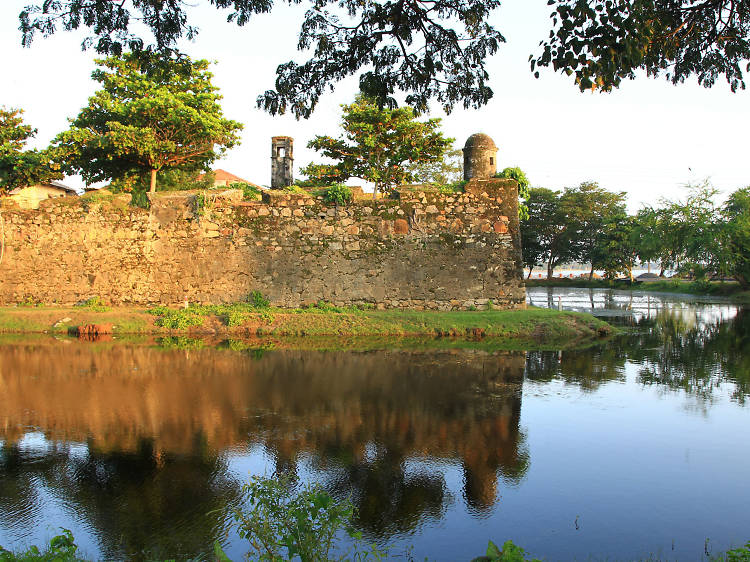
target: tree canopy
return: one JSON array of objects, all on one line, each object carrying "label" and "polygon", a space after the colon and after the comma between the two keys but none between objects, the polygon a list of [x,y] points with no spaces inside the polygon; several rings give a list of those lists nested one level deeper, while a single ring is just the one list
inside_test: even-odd
[{"label": "tree canopy", "polygon": [[[361,90],[382,105],[394,107],[397,90],[407,92],[405,103],[422,112],[433,99],[448,112],[457,104],[478,109],[493,97],[485,64],[505,40],[502,34],[487,22],[501,0],[400,0],[381,2],[350,0],[310,0],[299,33],[298,49],[311,54],[304,62],[289,61],[278,66],[275,87],[258,96],[257,105],[273,114],[291,112],[298,118],[310,116],[321,95],[347,76],[358,75]],[[723,75],[733,90],[745,87],[742,65],[750,59],[750,6],[746,0],[551,0],[553,28],[539,55],[530,57],[533,72],[546,65],[573,76],[581,89],[597,88],[606,92],[642,68],[650,75],[666,74],[676,84],[695,74],[702,85],[710,86]],[[173,52],[179,38],[194,39],[199,29],[188,19],[189,0],[35,0],[19,14],[23,45],[29,46],[36,35],[50,36],[59,30],[91,29],[92,34],[83,41],[83,48],[94,47],[99,53],[119,55],[128,50],[135,52]],[[274,0],[202,0],[227,14],[227,20],[243,27],[256,14],[271,12]],[[152,35],[154,41],[140,33],[141,29]],[[304,0],[287,0],[300,5]]]},{"label": "tree canopy", "polygon": [[80,173],[87,182],[118,179],[144,172],[150,172],[150,191],[155,191],[157,171],[176,168],[194,170],[206,167],[227,149],[237,143],[242,124],[224,118],[219,101],[221,97],[211,82],[212,75],[207,70],[209,62],[203,60],[192,62],[186,56],[178,61],[154,55],[144,62],[144,56],[129,53],[96,61],[101,68],[94,71],[92,77],[103,86],[89,99],[89,103],[71,123],[71,128],[57,136],[52,147],[68,171]]},{"label": "tree canopy", "polygon": [[729,271],[745,290],[750,288],[750,187],[745,187],[732,193],[725,204],[723,210],[725,225],[726,254],[728,259]]},{"label": "tree canopy", "polygon": [[[362,2],[358,0],[310,0],[299,34],[298,49],[312,53],[302,64],[290,61],[278,66],[276,86],[258,97],[257,105],[274,114],[290,111],[297,117],[309,117],[322,94],[344,78],[359,74],[360,89],[383,105],[395,106],[394,93],[399,89],[408,92],[405,102],[420,111],[426,110],[429,100],[436,100],[448,112],[458,103],[468,108],[483,106],[494,94],[487,84],[486,59],[497,51],[505,38],[487,22],[492,11],[500,5],[500,0],[428,0],[381,2]],[[19,15],[23,45],[29,45],[37,33],[48,36],[60,29],[90,28],[93,34],[82,45],[95,48],[99,53],[119,55],[126,51],[173,51],[178,38],[194,38],[199,30],[188,21],[189,0],[90,0],[39,0],[27,6]],[[227,21],[243,26],[256,14],[271,12],[274,0],[208,0],[213,7],[228,12]],[[153,44],[134,30],[146,28],[154,36]],[[288,0],[298,5],[303,0]]]},{"label": "tree canopy", "polygon": [[24,150],[26,143],[36,134],[36,130],[29,125],[24,123],[22,109],[0,107],[0,196],[18,187],[23,187],[62,178],[62,174],[57,165],[53,163],[49,151]]},{"label": "tree canopy", "polygon": [[455,139],[443,137],[439,129],[441,119],[416,120],[414,111],[409,106],[393,109],[381,108],[371,99],[360,95],[354,103],[342,106],[343,113],[342,126],[345,134],[337,139],[329,136],[316,136],[307,146],[321,152],[325,157],[335,160],[333,164],[310,164],[301,172],[319,184],[328,184],[344,182],[353,176],[375,184],[375,192],[385,192],[397,185],[413,181],[414,175],[414,164],[440,161]]},{"label": "tree canopy", "polygon": [[746,0],[549,0],[555,7],[552,14],[553,28],[547,40],[542,43],[542,54],[531,58],[531,68],[538,74],[538,67],[550,67],[573,76],[581,90],[596,89],[607,91],[619,86],[624,78],[634,78],[636,70],[645,70],[649,76],[664,75],[674,83],[681,83],[694,74],[700,84],[710,88],[723,75],[733,91],[745,88],[743,71],[750,71],[750,3]]}]

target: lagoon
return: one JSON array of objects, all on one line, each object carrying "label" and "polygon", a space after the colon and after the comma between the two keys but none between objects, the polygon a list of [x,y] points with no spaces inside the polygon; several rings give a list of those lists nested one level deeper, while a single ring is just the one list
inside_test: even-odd
[{"label": "lagoon", "polygon": [[350,497],[359,511],[356,523],[367,539],[389,549],[390,559],[468,560],[484,551],[488,538],[500,543],[508,539],[546,560],[655,557],[693,561],[750,540],[750,452],[746,444],[750,417],[750,313],[725,299],[599,290],[532,288],[527,293],[531,304],[591,312],[623,328],[623,335],[583,349],[558,351],[506,350],[501,342],[384,342],[328,351],[287,348],[283,341],[209,341],[172,338],[89,342],[56,337],[5,337],[0,348],[0,545],[15,548],[46,541],[62,526],[72,530],[85,555],[94,558],[194,557],[208,554],[219,539],[232,559],[241,559],[247,548],[233,531],[224,507],[242,504],[240,488],[250,474],[294,473],[303,481],[319,481],[334,497]]}]

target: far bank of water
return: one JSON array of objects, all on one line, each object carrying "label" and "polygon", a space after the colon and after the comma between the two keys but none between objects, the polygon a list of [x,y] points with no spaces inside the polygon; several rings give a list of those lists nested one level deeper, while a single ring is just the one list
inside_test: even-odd
[{"label": "far bank of water", "polygon": [[750,537],[750,453],[744,442],[750,422],[750,315],[746,309],[721,299],[694,299],[617,291],[537,289],[528,291],[531,304],[587,311],[622,327],[624,335],[584,349],[504,351],[483,342],[463,342],[460,348],[444,337],[399,347],[388,340],[353,351],[332,344],[325,350],[288,349],[244,339],[204,340],[180,337],[128,342],[86,342],[62,336],[6,339],[0,344],[0,544],[8,548],[43,543],[61,527],[72,529],[86,556],[102,558],[186,557],[209,556],[214,539],[220,540],[233,560],[247,552],[222,509],[243,503],[239,489],[249,474],[295,473],[303,481],[319,481],[334,497],[350,497],[360,511],[355,522],[366,538],[390,549],[391,557],[439,560],[468,560],[484,551],[487,541],[511,540],[547,560],[658,558],[692,560],[742,544]]}]

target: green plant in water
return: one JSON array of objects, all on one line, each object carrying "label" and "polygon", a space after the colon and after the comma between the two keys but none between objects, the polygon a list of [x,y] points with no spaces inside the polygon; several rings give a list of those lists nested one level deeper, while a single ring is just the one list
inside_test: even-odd
[{"label": "green plant in water", "polygon": [[526,558],[526,551],[522,548],[516,545],[511,540],[507,540],[503,545],[502,550],[490,540],[485,555],[473,559],[472,562],[542,562],[537,559],[530,559]]},{"label": "green plant in water", "polygon": [[19,553],[14,553],[4,549],[0,545],[0,562],[78,562],[84,560],[76,556],[78,548],[74,541],[74,538],[70,530],[62,528],[62,534],[56,536],[51,539],[46,549],[42,551],[36,546],[32,546],[26,551]]},{"label": "green plant in water", "polygon": [[750,540],[745,546],[735,549],[730,550],[716,558],[714,558],[711,560],[730,562],[750,562]]},{"label": "green plant in water", "polygon": [[110,307],[104,304],[99,296],[95,296],[88,299],[75,304],[74,307],[85,308],[95,312],[105,312],[110,310]]},{"label": "green plant in water", "polygon": [[279,478],[255,477],[242,488],[248,499],[248,508],[238,508],[233,511],[239,536],[248,541],[252,549],[248,554],[250,559],[266,561],[292,560],[298,558],[303,562],[323,562],[331,559],[329,554],[334,547],[336,536],[342,530],[355,541],[355,546],[341,559],[366,560],[381,560],[386,555],[373,545],[362,549],[360,533],[354,529],[351,522],[355,510],[350,501],[337,502],[317,484],[307,484],[296,491],[294,480],[287,475]]}]

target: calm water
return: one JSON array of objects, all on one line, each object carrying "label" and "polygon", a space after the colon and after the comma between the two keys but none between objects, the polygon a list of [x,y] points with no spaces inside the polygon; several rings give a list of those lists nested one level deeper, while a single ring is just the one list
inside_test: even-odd
[{"label": "calm water", "polygon": [[629,559],[653,554],[668,559],[701,560],[705,550],[716,552],[750,540],[750,404],[750,313],[726,302],[592,290],[530,290],[532,304],[592,311],[626,328],[626,335],[587,350],[564,352],[402,349],[386,345],[384,351],[329,352],[250,349],[236,341],[205,347],[187,340],[134,343],[91,343],[56,339],[4,340],[0,349],[0,543],[7,548],[44,542],[62,527],[70,528],[87,556],[135,559],[150,555],[204,556],[218,537],[235,560],[248,550],[232,531],[224,507],[241,503],[241,486],[249,474],[295,472],[303,481],[318,480],[336,497],[351,497],[359,511],[357,524],[367,538],[389,548],[392,559],[468,560],[484,551],[488,538],[500,542],[510,538],[534,555],[550,560]]}]

